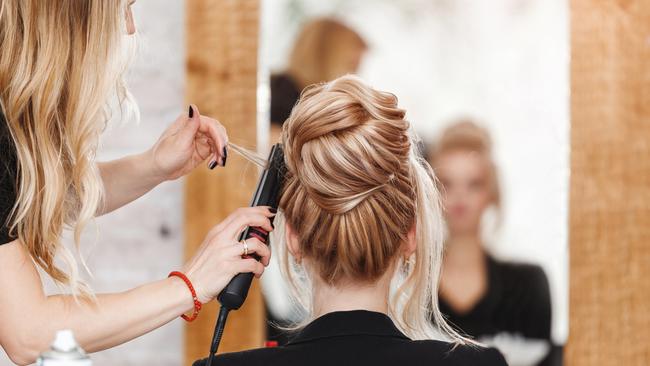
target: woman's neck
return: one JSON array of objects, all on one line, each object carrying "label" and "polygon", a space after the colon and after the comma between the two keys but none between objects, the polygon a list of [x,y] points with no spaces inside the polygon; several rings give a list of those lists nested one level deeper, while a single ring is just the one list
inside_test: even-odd
[{"label": "woman's neck", "polygon": [[349,283],[341,285],[334,286],[326,284],[320,279],[314,281],[313,286],[314,316],[318,317],[331,312],[339,311],[366,310],[388,314],[388,303],[390,287],[390,281],[392,276],[387,275],[393,271],[388,271],[378,282],[370,284]]},{"label": "woman's neck", "polygon": [[446,241],[445,248],[445,256],[444,261],[446,266],[457,266],[474,265],[476,262],[484,260],[484,252],[482,246],[482,242],[478,235],[463,235],[461,236],[452,236]]}]

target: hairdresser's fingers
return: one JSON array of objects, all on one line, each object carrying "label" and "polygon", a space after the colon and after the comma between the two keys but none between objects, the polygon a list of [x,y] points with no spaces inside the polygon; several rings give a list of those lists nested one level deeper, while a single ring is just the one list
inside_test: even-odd
[{"label": "hairdresser's fingers", "polygon": [[217,166],[218,160],[216,160],[215,153],[217,149],[214,143],[210,137],[201,133],[200,133],[204,138],[203,140],[208,147],[209,149],[207,156],[204,158],[206,159],[211,156],[208,166],[211,169],[215,169],[213,168]]},{"label": "hairdresser's fingers", "polygon": [[269,219],[273,214],[268,209],[264,210],[256,207],[251,207],[249,208],[240,208],[233,214],[233,218],[223,229],[223,233],[229,238],[235,239],[246,226],[260,227],[268,232],[274,231]]},{"label": "hairdresser's fingers", "polygon": [[254,273],[257,278],[262,275],[264,271],[264,265],[256,260],[252,258],[249,258],[240,260],[235,263],[234,268],[237,273]]},{"label": "hairdresser's fingers", "polygon": [[219,162],[223,167],[227,156],[227,152],[228,136],[225,127],[218,121],[209,117],[201,116],[199,131],[207,135],[210,139],[215,150],[214,153],[216,161]]},{"label": "hairdresser's fingers", "polygon": [[[217,235],[226,231],[226,229],[232,225],[238,225],[234,223],[238,216],[248,211],[253,212],[257,212],[268,217],[272,217],[276,214],[272,212],[270,206],[256,206],[254,207],[240,208],[236,210],[227,217],[221,222],[215,226],[207,233],[206,238],[207,240],[211,240],[217,236]],[[236,235],[237,237],[244,227],[241,227]]]},{"label": "hairdresser's fingers", "polygon": [[204,161],[212,155],[213,150],[211,146],[209,138],[199,133],[198,133],[194,141],[194,148],[197,164]]},{"label": "hairdresser's fingers", "polygon": [[[265,244],[256,238],[250,238],[245,241],[248,249],[248,255],[255,254],[260,257],[260,261],[264,266],[268,266],[270,262],[271,251],[269,247]],[[226,249],[230,257],[236,257],[244,255],[244,243],[239,242],[231,247]]]},{"label": "hairdresser's fingers", "polygon": [[270,264],[271,254],[271,248],[256,238],[251,238],[246,240],[247,244],[248,244],[249,252],[253,252],[259,257],[259,261],[266,267]]},{"label": "hairdresser's fingers", "polygon": [[275,215],[271,210],[269,206],[257,206],[253,207],[239,208],[232,213],[225,219],[210,230],[208,236],[216,235],[217,233],[225,231],[225,228],[230,226],[236,219],[240,215],[248,211],[253,212],[257,212],[270,218]]},{"label": "hairdresser's fingers", "polygon": [[200,124],[199,122],[201,118],[200,113],[197,106],[193,104],[190,104],[188,112],[187,119],[184,123],[181,124],[181,128],[180,132],[182,135],[183,139],[186,143],[192,141],[198,130],[199,130]]}]

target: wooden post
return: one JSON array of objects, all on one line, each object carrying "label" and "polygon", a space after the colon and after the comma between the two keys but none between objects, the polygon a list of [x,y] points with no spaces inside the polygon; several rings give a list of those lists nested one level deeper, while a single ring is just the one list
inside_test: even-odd
[{"label": "wooden post", "polygon": [[[256,145],[256,109],[258,24],[259,0],[187,0],[186,8],[187,101],[196,104],[202,113],[219,119],[227,129],[231,141],[250,147]],[[187,178],[185,188],[185,257],[190,257],[201,243],[207,231],[238,207],[247,206],[255,186],[256,169],[231,151],[228,157],[226,169],[218,167],[211,171],[206,168],[199,169]],[[264,340],[265,322],[262,298],[256,280],[245,304],[240,310],[231,313],[219,352],[236,351],[261,346]],[[217,303],[213,302],[204,308],[196,322],[185,326],[185,364],[190,365],[194,360],[207,356],[218,309]]]},{"label": "wooden post", "polygon": [[566,354],[566,364],[571,366],[614,365],[650,365],[650,3],[646,0],[571,0],[572,46],[571,79],[572,85],[572,159],[570,205],[570,331]]}]

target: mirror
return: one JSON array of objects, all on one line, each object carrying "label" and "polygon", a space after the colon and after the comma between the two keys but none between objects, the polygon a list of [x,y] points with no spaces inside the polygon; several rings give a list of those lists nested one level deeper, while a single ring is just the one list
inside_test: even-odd
[{"label": "mirror", "polygon": [[[326,81],[345,73],[356,73],[376,88],[396,94],[410,121],[426,147],[427,154],[444,186],[448,235],[441,289],[441,306],[453,322],[483,342],[498,347],[511,365],[559,365],[568,330],[567,308],[569,137],[569,48],[568,5],[566,1],[502,0],[487,2],[441,0],[369,1],[266,0],[262,2],[260,52],[260,113],[263,129],[271,123],[271,140],[277,140],[279,123],[285,118],[303,86],[313,82]],[[277,278],[267,274],[264,284],[271,319],[291,317],[288,304],[276,295]]]}]

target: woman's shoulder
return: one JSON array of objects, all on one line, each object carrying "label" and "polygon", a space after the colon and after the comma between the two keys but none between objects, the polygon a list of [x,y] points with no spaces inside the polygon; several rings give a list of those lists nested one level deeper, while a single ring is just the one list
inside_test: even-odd
[{"label": "woman's shoulder", "polygon": [[541,288],[548,288],[548,279],[545,272],[541,266],[529,263],[510,261],[504,261],[492,259],[492,267],[503,282],[510,283],[515,286],[518,285],[526,289],[532,290],[536,291]]},{"label": "woman's shoulder", "polygon": [[421,349],[413,352],[424,356],[430,353],[430,357],[436,358],[440,357],[440,365],[469,366],[508,366],[502,354],[497,349],[493,348],[476,345],[461,345],[442,341],[430,340],[423,340],[411,342]]},{"label": "woman's shoulder", "polygon": [[[290,366],[302,364],[321,365],[344,362],[343,359],[354,359],[354,364],[360,366],[366,365],[381,366],[390,364],[401,363],[411,365],[425,365],[433,364],[441,366],[507,366],[506,361],[499,351],[493,348],[465,345],[456,345],[446,342],[430,340],[423,341],[411,341],[401,342],[401,347],[397,344],[385,345],[377,348],[373,351],[360,349],[358,355],[351,355],[342,348],[340,352],[331,349],[327,352],[319,355],[319,348],[293,346],[256,349],[247,351],[221,354],[215,358],[214,365],[239,366],[273,366],[277,365]],[[206,359],[194,362],[193,366],[206,366]]]},{"label": "woman's shoulder", "polygon": [[541,266],[527,262],[518,261],[500,260],[492,258],[492,260],[498,268],[502,271],[512,273],[523,274],[527,274],[533,276],[545,276],[544,271]]},{"label": "woman's shoulder", "polygon": [[[239,352],[225,353],[216,356],[213,365],[225,365],[232,366],[245,365],[249,366],[262,365],[276,365],[273,361],[284,347],[278,347],[276,348],[263,348],[244,351]],[[207,366],[207,359],[202,359],[194,362],[192,366]]]}]

